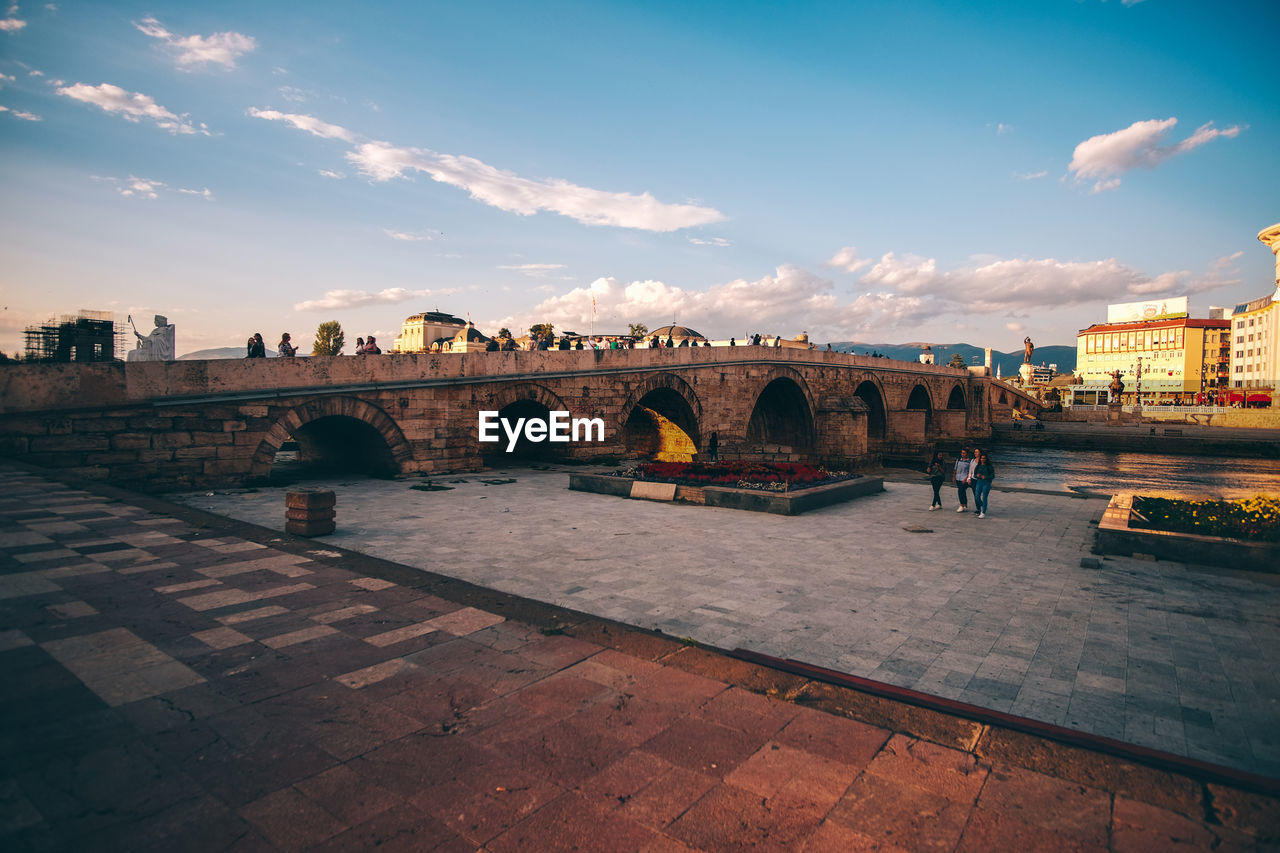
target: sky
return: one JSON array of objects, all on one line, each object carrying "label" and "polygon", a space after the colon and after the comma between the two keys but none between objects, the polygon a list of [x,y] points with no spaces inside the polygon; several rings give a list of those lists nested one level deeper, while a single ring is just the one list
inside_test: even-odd
[{"label": "sky", "polygon": [[610,333],[677,322],[719,339],[759,332],[827,341],[965,343],[1012,352],[1028,334],[1039,345],[1074,344],[1077,330],[1105,320],[1106,304],[1188,295],[1193,316],[1273,292],[1276,261],[1255,234],[1280,219],[1280,114],[1273,91],[1280,74],[1280,3],[1102,0],[853,3],[645,2],[281,2],[58,2],[10,2],[0,13],[0,352],[20,351],[25,326],[85,308],[130,316],[145,335],[156,313],[175,323],[178,353],[240,345],[256,331],[272,346],[284,330],[308,353],[318,323],[339,320],[348,340],[374,333],[387,351],[408,314],[437,309],[471,319],[486,333],[551,321],[559,331]]}]

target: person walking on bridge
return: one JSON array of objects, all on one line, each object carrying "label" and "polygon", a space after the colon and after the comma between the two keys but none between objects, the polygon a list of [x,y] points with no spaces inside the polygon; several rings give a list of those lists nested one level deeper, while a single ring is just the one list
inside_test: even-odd
[{"label": "person walking on bridge", "polygon": [[964,512],[968,511],[967,492],[971,475],[972,463],[967,449],[962,449],[955,465],[953,478],[957,489],[959,505],[956,512]]}]

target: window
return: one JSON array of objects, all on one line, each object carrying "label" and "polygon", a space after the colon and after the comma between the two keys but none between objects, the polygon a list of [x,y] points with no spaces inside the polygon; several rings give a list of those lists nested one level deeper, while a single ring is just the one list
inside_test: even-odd
[{"label": "window", "polygon": [[1251,334],[1249,334],[1247,340],[1252,343],[1255,339],[1255,335]]},{"label": "window", "polygon": [[1244,351],[1242,350],[1238,350],[1235,354],[1236,358],[1243,358],[1244,356]]},{"label": "window", "polygon": [[1245,339],[1244,335],[1240,335],[1236,337],[1236,343],[1244,343]]},{"label": "window", "polygon": [[[1240,365],[1236,365],[1234,371],[1236,373],[1242,373],[1244,368]],[[1237,386],[1238,388],[1238,384],[1237,382]]]}]

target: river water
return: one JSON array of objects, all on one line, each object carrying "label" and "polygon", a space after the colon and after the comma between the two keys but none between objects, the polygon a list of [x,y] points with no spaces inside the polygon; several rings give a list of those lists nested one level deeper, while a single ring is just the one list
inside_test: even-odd
[{"label": "river water", "polygon": [[992,445],[988,450],[997,474],[996,483],[1042,489],[1099,494],[1131,493],[1158,494],[1162,493],[1234,498],[1265,494],[1280,495],[1280,460],[1211,456],[1166,455],[1134,452],[1079,450]]}]

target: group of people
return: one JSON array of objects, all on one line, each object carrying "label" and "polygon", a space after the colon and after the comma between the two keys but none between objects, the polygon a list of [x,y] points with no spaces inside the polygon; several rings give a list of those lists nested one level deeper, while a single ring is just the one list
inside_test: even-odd
[{"label": "group of people", "polygon": [[[266,352],[265,343],[261,333],[256,333],[247,339],[247,358],[266,358]],[[277,346],[277,353],[279,357],[291,358],[296,356],[298,348],[292,342],[290,333],[284,332]],[[370,335],[367,341],[361,337],[357,337],[356,348],[356,354],[382,354],[381,350],[377,345],[375,337]]]},{"label": "group of people", "polygon": [[382,351],[376,342],[376,338],[371,334],[366,341],[363,337],[357,337],[355,355],[377,355],[382,354]]},{"label": "group of people", "polygon": [[967,449],[961,449],[959,457],[953,466],[949,466],[942,451],[936,452],[926,471],[933,490],[933,496],[930,511],[942,508],[941,489],[950,472],[951,479],[957,489],[958,503],[957,512],[968,512],[967,494],[971,489],[974,497],[976,517],[985,519],[988,508],[988,500],[995,474],[994,468],[987,453],[975,447],[971,452]]}]

